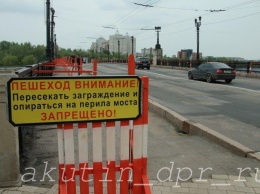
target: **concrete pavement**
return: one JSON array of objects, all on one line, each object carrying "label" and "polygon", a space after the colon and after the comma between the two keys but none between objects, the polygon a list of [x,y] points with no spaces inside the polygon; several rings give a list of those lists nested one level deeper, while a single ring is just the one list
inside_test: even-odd
[{"label": "concrete pavement", "polygon": [[[168,121],[153,112],[149,111],[148,171],[152,193],[155,194],[183,194],[187,193],[208,194],[237,194],[260,193],[260,166],[259,161],[253,158],[247,158],[233,153],[219,145],[207,140],[206,138],[196,135],[188,135],[182,133]],[[20,187],[0,188],[0,194],[30,194],[35,193],[57,194],[58,190],[57,179],[57,174],[51,176],[57,181],[54,183],[48,184],[29,182]],[[35,141],[32,148],[28,149],[34,153],[38,152],[37,157],[31,156],[29,164],[36,168],[37,173],[43,165],[36,166],[41,162],[43,163],[47,150],[42,150],[37,147],[37,141],[42,146],[39,140],[46,141],[46,137],[51,142],[50,136],[44,135],[51,132],[51,127],[44,131],[42,127],[40,130],[35,130],[33,135],[38,137],[30,140]],[[51,158],[53,163],[57,162],[57,158]],[[241,175],[238,168],[243,169]],[[177,125],[182,122],[175,120]],[[201,176],[202,169],[206,171]],[[45,154],[43,158],[40,157],[41,154]],[[53,131],[55,135],[56,131],[54,127]],[[212,170],[205,170],[210,167]],[[94,192],[91,186],[90,191]],[[106,193],[106,187],[103,192]]]},{"label": "concrete pavement", "polygon": [[[212,178],[206,179],[193,179],[189,181],[183,182],[177,182],[179,183],[169,181],[165,182],[160,182],[156,180],[150,180],[152,194],[192,194],[190,193],[197,194],[249,194],[260,193],[260,173],[256,174],[257,173],[251,173],[249,177],[240,176],[216,175],[212,175]],[[58,194],[58,186],[56,183],[53,187],[49,188],[39,188],[41,187],[23,185],[22,187],[14,187],[4,188],[0,189],[0,194]],[[94,190],[93,187],[90,187],[90,193],[92,194]],[[104,187],[104,194],[107,193],[106,187]],[[79,193],[79,188],[77,185],[77,193]]]}]

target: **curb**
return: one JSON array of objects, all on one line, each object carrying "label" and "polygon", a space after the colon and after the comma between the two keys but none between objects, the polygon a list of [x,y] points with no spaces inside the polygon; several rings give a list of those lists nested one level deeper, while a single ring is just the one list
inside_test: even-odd
[{"label": "curb", "polygon": [[256,154],[253,150],[219,133],[199,123],[197,123],[191,120],[189,120],[181,115],[154,101],[149,99],[149,110],[155,113],[156,113],[164,118],[172,124],[177,127],[178,130],[184,133],[191,135],[198,135],[202,137],[206,138],[220,145],[234,153],[244,157],[247,157],[256,159],[260,161],[260,154]]}]

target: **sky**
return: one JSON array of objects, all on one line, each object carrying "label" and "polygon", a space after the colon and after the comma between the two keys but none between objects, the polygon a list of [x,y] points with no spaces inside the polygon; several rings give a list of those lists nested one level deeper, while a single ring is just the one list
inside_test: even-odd
[{"label": "sky", "polygon": [[[55,33],[57,37],[57,43],[59,47],[75,49],[89,49],[93,40],[88,37],[109,39],[109,35],[114,35],[117,30],[123,35],[128,34],[136,38],[136,51],[141,53],[141,49],[146,48],[155,47],[157,39],[155,30],[155,26],[161,26],[160,39],[160,43],[163,50],[163,54],[169,56],[176,55],[179,50],[186,49],[192,49],[196,53],[197,43],[197,33],[194,20],[200,16],[202,17],[199,36],[200,40],[200,50],[203,56],[228,57],[240,57],[249,60],[260,60],[260,0],[148,0],[51,0],[51,5],[55,10]],[[46,0],[0,0],[0,21],[1,25],[0,36],[0,41],[6,41],[22,43],[29,42],[34,45],[46,45]]]}]

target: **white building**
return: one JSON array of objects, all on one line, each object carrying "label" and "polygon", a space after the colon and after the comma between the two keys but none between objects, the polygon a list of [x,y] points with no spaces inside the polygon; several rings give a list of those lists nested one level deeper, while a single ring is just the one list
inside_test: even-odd
[{"label": "white building", "polygon": [[133,51],[134,56],[136,52],[136,38],[133,37],[128,35],[128,33],[124,36],[120,34],[119,34],[118,30],[117,30],[115,35],[110,35],[109,38],[109,50],[112,55],[113,51],[115,53],[125,54],[129,55],[132,54],[132,49]]},{"label": "white building", "polygon": [[100,38],[97,38],[95,42],[92,42],[91,47],[90,49],[96,51],[94,52],[99,52],[104,49],[104,44],[106,41],[107,40],[102,37],[98,37]]}]

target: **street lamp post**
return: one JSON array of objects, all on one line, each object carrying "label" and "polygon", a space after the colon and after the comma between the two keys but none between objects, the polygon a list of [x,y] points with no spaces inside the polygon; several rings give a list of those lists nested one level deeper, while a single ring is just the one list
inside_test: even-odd
[{"label": "street lamp post", "polygon": [[118,40],[118,55],[120,61],[120,40]]},{"label": "street lamp post", "polygon": [[134,38],[135,37],[131,36],[132,44],[132,54],[134,54],[134,47],[133,49],[134,43]]},{"label": "street lamp post", "polygon": [[195,21],[195,26],[197,29],[197,56],[196,57],[197,61],[199,61],[199,57],[200,59],[199,54],[199,31],[201,24],[201,18],[203,17],[199,16],[199,22],[196,18]]},{"label": "street lamp post", "polygon": [[56,34],[54,34],[54,58],[57,58],[57,41]]},{"label": "street lamp post", "polygon": [[54,17],[55,11],[52,7],[51,10],[52,18],[51,16],[52,20],[51,18],[51,35],[50,39],[51,43],[51,58],[54,59],[55,58],[54,53],[54,30],[55,24],[54,19],[55,15]]},{"label": "street lamp post", "polygon": [[156,55],[156,65],[158,65],[158,50],[161,49],[161,45],[159,43],[159,32],[161,31],[161,27],[159,26],[157,27],[155,27],[155,31],[157,32],[157,44],[155,45],[156,53],[157,57]]},{"label": "street lamp post", "polygon": [[50,25],[50,0],[47,0],[46,3],[46,42],[47,40],[46,49],[46,59],[49,60],[51,59],[51,47],[50,32],[51,34],[50,30],[51,32]]}]

